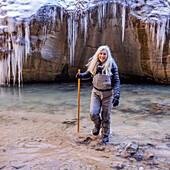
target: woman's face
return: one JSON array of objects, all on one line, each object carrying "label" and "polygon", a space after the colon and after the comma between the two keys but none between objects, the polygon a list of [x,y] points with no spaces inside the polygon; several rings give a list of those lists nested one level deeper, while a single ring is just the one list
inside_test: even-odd
[{"label": "woman's face", "polygon": [[108,56],[107,57],[107,52],[104,48],[103,50],[101,50],[98,56],[99,61],[102,63],[103,63],[107,60]]}]

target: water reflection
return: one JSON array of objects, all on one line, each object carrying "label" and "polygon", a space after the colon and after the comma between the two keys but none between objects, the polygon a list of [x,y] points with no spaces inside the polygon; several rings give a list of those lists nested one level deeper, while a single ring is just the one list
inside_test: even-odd
[{"label": "water reflection", "polygon": [[[0,107],[0,111],[11,110],[19,110],[30,111],[39,113],[44,112],[42,113],[57,114],[69,114],[76,113],[77,109],[77,84],[68,84],[65,83],[61,84],[42,84],[26,85],[22,88],[11,87],[5,88],[7,87],[0,87],[0,100],[1,102]],[[120,103],[119,107],[112,109],[112,113],[123,113],[127,115],[130,114],[142,114],[142,115],[151,113],[152,111],[154,115],[154,113],[168,115],[170,107],[170,86],[150,85],[121,85],[121,94]],[[88,83],[83,83],[81,87],[81,110],[82,114],[87,114],[89,111],[90,97],[92,86]]]}]

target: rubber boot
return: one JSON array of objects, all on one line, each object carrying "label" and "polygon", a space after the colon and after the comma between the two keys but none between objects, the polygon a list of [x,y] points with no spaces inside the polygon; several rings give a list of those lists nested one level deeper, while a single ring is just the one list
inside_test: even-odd
[{"label": "rubber boot", "polygon": [[102,143],[105,144],[109,142],[109,137],[108,136],[104,136],[102,140]]},{"label": "rubber boot", "polygon": [[102,124],[102,132],[101,130],[102,134],[103,139],[104,138],[109,136],[110,134],[110,120],[106,120],[108,121],[103,121]]},{"label": "rubber boot", "polygon": [[92,130],[93,135],[97,136],[99,134],[100,128],[96,127],[95,126]]},{"label": "rubber boot", "polygon": [[93,121],[95,126],[94,127],[92,130],[93,135],[97,136],[99,134],[101,126],[101,121],[99,117],[99,122],[98,120],[96,124],[96,121]]}]

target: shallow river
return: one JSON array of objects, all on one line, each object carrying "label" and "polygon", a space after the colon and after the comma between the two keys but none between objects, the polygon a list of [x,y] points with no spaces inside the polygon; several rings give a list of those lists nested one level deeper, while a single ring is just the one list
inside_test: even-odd
[{"label": "shallow river", "polygon": [[[120,103],[118,107],[112,109],[111,118],[111,128],[110,143],[117,145],[117,143],[121,149],[122,144],[125,145],[132,142],[139,142],[141,147],[151,150],[154,155],[156,160],[161,162],[158,165],[167,167],[170,162],[170,111],[170,86],[152,85],[141,85],[121,84],[121,94]],[[54,115],[60,128],[65,125],[65,135],[71,136],[71,138],[75,138],[75,135],[77,128],[76,120],[77,116],[77,83],[63,83],[61,84],[34,84],[25,85],[21,88],[13,87],[0,87],[0,113],[22,113],[22,115],[34,112],[41,117],[41,115]],[[89,118],[90,96],[92,88],[92,84],[83,82],[81,85],[80,100],[80,133],[84,136],[89,136],[93,127],[93,125]],[[63,133],[62,130],[57,129],[59,133]],[[22,120],[26,120],[23,117]],[[110,148],[113,145],[109,145]],[[98,154],[95,155],[97,158]]]},{"label": "shallow river", "polygon": [[[62,113],[64,118],[72,119],[76,119],[77,115],[77,83],[63,83],[61,84],[41,84],[25,85],[21,88],[13,87],[0,87],[0,102],[1,100],[0,108],[0,112],[5,111],[13,111],[22,110],[25,112],[36,112],[40,114],[42,113],[53,114],[57,115]],[[170,113],[170,86],[152,85],[140,85],[122,84],[121,87],[121,92],[120,103],[118,107],[112,109],[112,115],[117,119],[116,123],[120,124],[124,118],[124,121],[122,122],[133,125],[134,122],[141,121],[149,121],[161,124],[161,120],[165,120],[169,121],[168,117]],[[90,96],[92,88],[91,84],[83,82],[81,86],[80,99],[80,116],[88,118],[89,114],[90,100]],[[168,129],[170,129],[169,123],[163,125]]]},{"label": "shallow river", "polygon": [[[0,112],[5,111],[14,111],[35,112],[38,114],[45,113],[50,114],[54,114],[62,119],[62,120],[69,119],[67,120],[76,119],[77,115],[77,83],[63,83],[61,84],[41,84],[25,85],[21,88],[13,87],[0,87]],[[122,123],[130,126],[134,126],[134,123],[138,125],[138,121],[145,123],[154,122],[157,126],[156,131],[158,131],[162,121],[167,121],[167,123],[163,125],[165,129],[170,130],[170,121],[169,117],[170,113],[170,86],[152,85],[141,85],[121,84],[121,92],[120,103],[118,107],[112,109],[112,117],[114,118],[112,126],[121,126]],[[92,88],[91,84],[83,82],[81,85],[80,100],[80,117],[85,120],[89,119],[90,96]]]}]

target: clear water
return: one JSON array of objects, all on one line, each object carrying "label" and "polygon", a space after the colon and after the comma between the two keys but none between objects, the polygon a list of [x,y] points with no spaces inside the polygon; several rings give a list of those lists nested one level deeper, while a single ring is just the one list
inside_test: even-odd
[{"label": "clear water", "polygon": [[[0,87],[0,112],[7,111],[22,111],[26,113],[29,112],[35,112],[38,114],[45,113],[58,115],[61,119],[62,116],[67,117],[70,119],[76,119],[77,115],[77,83],[70,84],[64,83],[62,84],[41,84],[25,85],[21,88],[13,87]],[[170,86],[150,85],[129,85],[121,85],[121,95],[119,107],[113,108],[112,113],[113,117],[120,118],[122,117],[126,118],[126,121],[129,122],[136,118],[140,117],[149,119],[153,121],[152,119],[158,121],[158,119],[164,119],[166,120],[170,113]],[[89,118],[90,97],[92,86],[90,83],[85,83],[81,83],[80,102],[80,111],[81,117]],[[163,126],[169,126],[168,124]]]},{"label": "clear water", "polygon": [[[76,119],[77,115],[77,83],[70,84],[64,83],[62,84],[41,84],[25,85],[21,88],[13,87],[0,87],[0,112],[7,111],[23,111],[23,113],[31,112],[35,112],[38,114],[44,113],[49,114],[54,114],[62,120],[69,119]],[[170,121],[169,117],[170,113],[170,86],[150,85],[129,85],[121,85],[121,95],[119,107],[113,108],[112,111],[112,117],[114,124],[120,125],[123,121],[133,125],[135,121],[142,121],[141,120],[148,122],[148,121],[155,122],[159,124],[162,120]],[[90,96],[92,88],[91,83],[81,83],[80,102],[80,114],[83,119],[89,119]],[[169,129],[169,123],[163,125]]]},{"label": "clear water", "polygon": [[[64,83],[62,84],[41,84],[25,85],[21,88],[13,87],[0,87],[0,111],[9,110],[13,109],[14,110],[35,111],[38,113],[44,112],[43,113],[55,114],[57,115],[59,111],[63,111],[63,114],[69,114],[77,111],[77,83],[70,84]],[[118,108],[113,108],[112,112],[114,113],[118,111],[121,113],[138,114],[148,114],[148,107],[156,102],[160,105],[170,105],[170,86],[150,85],[128,85],[121,85],[121,91],[120,104]],[[81,109],[82,113],[89,111],[90,97],[92,87],[90,83],[85,83],[83,82],[81,86],[80,100],[81,102]]]},{"label": "clear water", "polygon": [[[170,86],[150,85],[133,85],[127,84],[125,85],[121,85],[121,94],[120,103],[118,107],[112,109],[111,118],[111,133],[110,142],[121,142],[128,143],[134,141],[147,144],[148,143],[155,144],[160,150],[153,150],[154,154],[159,155],[159,159],[165,159],[160,156],[167,157],[170,153],[169,144],[167,140],[170,135]],[[77,127],[76,121],[77,115],[77,84],[75,83],[71,84],[67,83],[61,84],[41,84],[25,85],[21,88],[13,87],[0,87],[0,113],[22,113],[22,115],[32,113],[39,115],[50,114],[54,114],[58,120],[58,125],[64,126],[64,122],[71,122],[66,125],[68,131],[64,131],[74,138]],[[80,132],[84,134],[90,134],[94,124],[91,122],[89,117],[90,97],[92,87],[91,83],[87,83],[81,82],[80,105]],[[62,130],[58,129],[62,134]],[[165,140],[166,142],[161,142]]]}]

